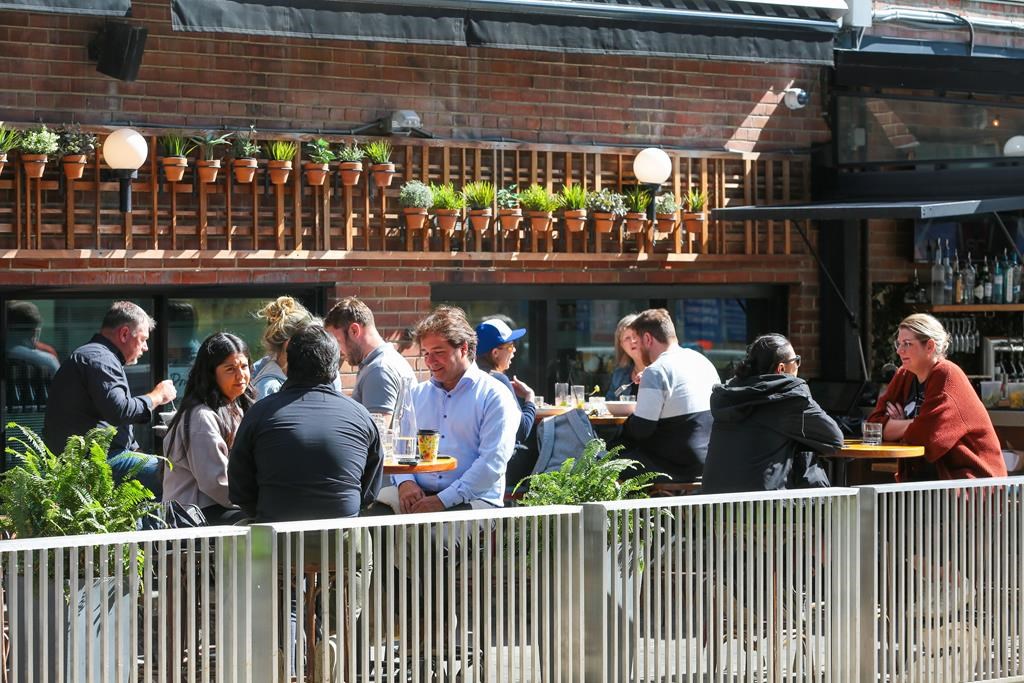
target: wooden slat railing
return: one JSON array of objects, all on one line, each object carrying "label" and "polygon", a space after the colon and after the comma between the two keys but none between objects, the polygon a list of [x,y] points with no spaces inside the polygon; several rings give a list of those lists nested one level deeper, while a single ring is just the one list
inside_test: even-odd
[{"label": "wooden slat railing", "polygon": [[[678,222],[674,231],[629,235],[620,225],[611,234],[597,234],[590,223],[582,234],[565,231],[557,214],[551,233],[531,234],[525,219],[519,232],[503,233],[496,224],[484,232],[472,231],[466,219],[449,235],[430,225],[425,234],[406,235],[396,199],[403,181],[416,178],[427,182],[453,182],[458,187],[473,180],[489,180],[497,187],[538,183],[555,192],[565,184],[582,184],[589,189],[612,188],[619,192],[633,185],[632,159],[638,149],[392,138],[397,175],[392,185],[381,193],[365,170],[357,187],[342,187],[335,169],[323,187],[306,184],[298,156],[287,185],[270,185],[264,160],[252,184],[236,183],[227,159],[215,183],[198,183],[193,159],[182,183],[167,183],[157,156],[159,131],[140,129],[149,141],[150,155],[133,184],[133,213],[123,217],[118,210],[118,183],[106,175],[99,152],[91,159],[83,180],[66,181],[59,160],[52,158],[42,180],[25,178],[18,155],[13,152],[0,178],[0,248],[35,249],[92,248],[238,250],[452,251],[497,252],[517,251],[620,254],[640,251],[707,254],[782,255],[794,253],[790,222],[742,222],[706,221],[700,234],[688,234]],[[809,197],[809,157],[737,154],[671,150],[674,172],[664,188],[682,198],[692,186],[707,191],[709,208],[743,204],[800,202]],[[94,130],[102,137],[110,129]],[[309,135],[289,139],[308,141]]]}]

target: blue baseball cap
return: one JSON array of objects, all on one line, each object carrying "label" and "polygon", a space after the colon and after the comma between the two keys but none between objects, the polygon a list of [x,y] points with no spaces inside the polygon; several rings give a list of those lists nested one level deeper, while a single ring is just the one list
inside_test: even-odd
[{"label": "blue baseball cap", "polygon": [[478,342],[477,349],[477,354],[485,354],[503,344],[519,339],[528,331],[524,328],[513,330],[505,323],[497,319],[491,319],[480,323],[475,329]]}]

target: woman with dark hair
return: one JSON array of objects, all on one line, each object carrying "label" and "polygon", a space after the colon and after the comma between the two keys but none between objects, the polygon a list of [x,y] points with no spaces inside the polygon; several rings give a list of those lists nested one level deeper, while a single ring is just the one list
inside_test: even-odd
[{"label": "woman with dark hair", "polygon": [[702,484],[703,493],[721,493],[829,486],[829,481],[815,454],[831,452],[842,447],[843,437],[840,428],[813,400],[805,381],[797,377],[801,360],[785,336],[778,334],[768,334],[757,338],[747,349],[746,357],[739,363],[734,376],[727,384],[713,387],[711,399],[713,422]]},{"label": "woman with dark hair", "polygon": [[165,469],[163,481],[165,500],[176,500],[184,504],[194,504],[200,507],[211,525],[233,523],[244,516],[229,500],[227,471],[229,451],[244,412],[253,404],[247,344],[238,337],[229,333],[216,333],[203,340],[188,377],[181,406],[171,421],[164,442],[165,454],[172,466]]}]

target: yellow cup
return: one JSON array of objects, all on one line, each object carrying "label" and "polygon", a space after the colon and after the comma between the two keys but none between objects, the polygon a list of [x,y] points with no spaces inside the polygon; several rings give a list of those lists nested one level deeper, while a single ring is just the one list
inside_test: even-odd
[{"label": "yellow cup", "polygon": [[430,462],[435,460],[438,455],[440,439],[440,433],[434,430],[419,430],[417,434],[418,447],[418,451],[420,459],[425,462]]}]

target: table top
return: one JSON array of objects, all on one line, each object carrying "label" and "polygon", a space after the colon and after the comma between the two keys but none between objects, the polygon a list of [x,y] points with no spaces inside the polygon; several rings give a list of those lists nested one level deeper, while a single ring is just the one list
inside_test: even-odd
[{"label": "table top", "polygon": [[[598,416],[589,415],[587,416],[593,426],[615,426],[624,424],[629,416],[612,416],[614,415]],[[535,420],[539,421],[545,418],[560,415],[573,409],[570,407],[564,407],[546,406],[538,409],[535,416]]]},{"label": "table top", "polygon": [[384,474],[388,475],[405,474],[417,474],[449,471],[457,468],[457,459],[450,456],[439,456],[436,460],[429,462],[420,461],[417,465],[402,465],[391,459],[385,459],[383,467]]},{"label": "table top", "polygon": [[865,444],[860,440],[846,440],[841,449],[834,456],[856,459],[890,459],[923,457],[925,453],[925,447],[898,443],[884,442],[879,445],[871,445]]}]

